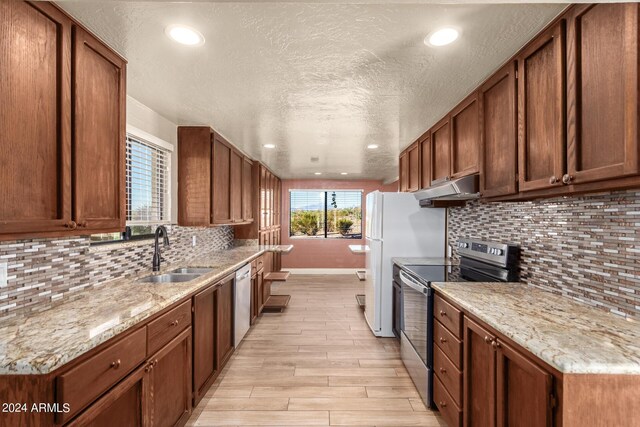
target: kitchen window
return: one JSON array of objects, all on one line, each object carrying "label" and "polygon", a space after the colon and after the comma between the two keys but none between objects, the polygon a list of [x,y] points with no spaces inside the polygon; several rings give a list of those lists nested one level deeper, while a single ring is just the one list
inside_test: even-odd
[{"label": "kitchen window", "polygon": [[126,149],[126,223],[127,227],[125,233],[108,233],[92,235],[90,240],[95,243],[145,238],[152,236],[157,226],[170,223],[171,189],[171,153],[173,149],[172,145],[153,136],[132,127],[127,126]]},{"label": "kitchen window", "polygon": [[290,190],[290,226],[289,235],[293,238],[329,239],[362,239],[362,190]]}]

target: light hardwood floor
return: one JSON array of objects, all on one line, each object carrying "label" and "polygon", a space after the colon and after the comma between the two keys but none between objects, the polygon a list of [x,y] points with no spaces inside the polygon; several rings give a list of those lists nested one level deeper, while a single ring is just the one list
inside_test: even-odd
[{"label": "light hardwood floor", "polygon": [[291,275],[287,282],[273,286],[273,294],[291,294],[290,304],[284,313],[266,313],[262,315],[238,348],[216,382],[194,411],[188,426],[309,426],[313,425],[360,426],[445,426],[439,415],[424,406],[400,358],[398,341],[390,338],[375,338],[366,325],[362,311],[357,307],[355,295],[363,292],[363,286],[354,275]]}]

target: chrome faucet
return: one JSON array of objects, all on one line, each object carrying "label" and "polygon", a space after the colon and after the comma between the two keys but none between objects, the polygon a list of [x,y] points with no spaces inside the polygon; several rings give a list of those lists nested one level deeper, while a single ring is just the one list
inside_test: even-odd
[{"label": "chrome faucet", "polygon": [[160,271],[161,258],[159,242],[160,235],[164,236],[163,237],[163,247],[169,247],[168,233],[165,227],[161,225],[157,227],[154,237],[154,247],[153,262],[152,271],[155,272]]}]

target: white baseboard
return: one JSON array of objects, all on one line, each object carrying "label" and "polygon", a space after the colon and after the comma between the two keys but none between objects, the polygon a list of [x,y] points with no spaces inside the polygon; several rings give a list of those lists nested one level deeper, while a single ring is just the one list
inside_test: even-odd
[{"label": "white baseboard", "polygon": [[333,275],[354,274],[359,270],[364,270],[364,268],[283,268],[283,271],[288,271],[292,274],[306,274]]}]

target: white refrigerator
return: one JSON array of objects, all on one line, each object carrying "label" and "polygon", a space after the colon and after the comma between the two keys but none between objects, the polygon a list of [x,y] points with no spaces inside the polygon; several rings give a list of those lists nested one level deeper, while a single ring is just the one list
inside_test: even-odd
[{"label": "white refrigerator", "polygon": [[392,258],[401,257],[436,257],[441,258],[445,256],[446,209],[430,208],[422,208],[412,193],[386,193],[375,191],[366,195],[365,226],[365,233],[367,249],[366,255],[365,302],[365,319],[375,335],[381,337],[392,337],[392,295],[393,291],[392,278]]}]

